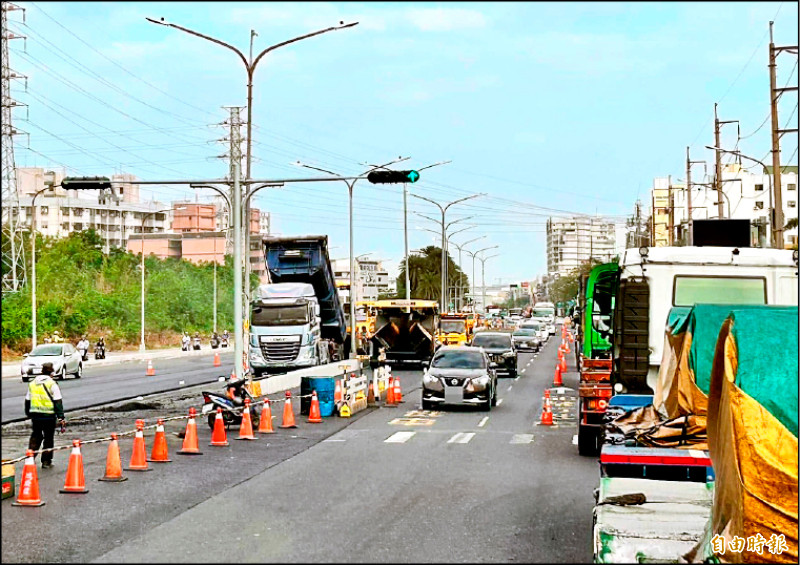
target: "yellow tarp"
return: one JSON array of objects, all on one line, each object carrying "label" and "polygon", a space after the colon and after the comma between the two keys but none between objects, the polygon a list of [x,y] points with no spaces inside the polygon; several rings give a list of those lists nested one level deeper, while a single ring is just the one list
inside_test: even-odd
[{"label": "yellow tarp", "polygon": [[[739,349],[732,331],[734,319],[728,318],[723,325],[717,343],[712,371],[708,407],[708,436],[710,453],[716,475],[716,484],[710,534],[724,536],[727,549],[735,537],[745,540],[757,535],[769,541],[773,534],[785,537],[787,549],[779,554],[773,554],[765,546],[760,553],[748,548],[748,543],[740,554],[729,550],[717,557],[723,562],[738,563],[798,563],[798,438],[762,405],[735,385],[739,361]],[[781,390],[775,390],[775,395],[781,395]]]}]

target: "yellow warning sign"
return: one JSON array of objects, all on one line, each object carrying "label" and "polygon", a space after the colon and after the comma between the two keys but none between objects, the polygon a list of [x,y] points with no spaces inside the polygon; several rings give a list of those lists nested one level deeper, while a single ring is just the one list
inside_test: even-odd
[{"label": "yellow warning sign", "polygon": [[351,416],[351,412],[349,407],[347,404],[343,404],[339,411],[339,416],[344,418],[348,418]]}]

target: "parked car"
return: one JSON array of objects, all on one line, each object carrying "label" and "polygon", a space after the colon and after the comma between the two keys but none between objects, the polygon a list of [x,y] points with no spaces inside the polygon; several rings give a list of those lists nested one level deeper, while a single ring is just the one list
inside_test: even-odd
[{"label": "parked car", "polygon": [[515,377],[517,373],[517,354],[510,333],[506,332],[498,332],[483,332],[474,336],[471,346],[481,348],[488,354],[491,361],[497,364],[496,370],[498,374],[502,373],[511,377]]},{"label": "parked car", "polygon": [[54,371],[53,378],[60,380],[64,379],[67,375],[74,375],[76,379],[82,377],[82,364],[81,354],[71,343],[65,343],[37,345],[30,353],[25,353],[21,366],[21,378],[25,383],[41,373],[42,365],[46,362],[52,362]]},{"label": "parked car", "polygon": [[426,410],[440,404],[462,404],[477,405],[487,412],[497,403],[497,372],[485,351],[469,346],[442,346],[435,353],[422,378],[422,408]]},{"label": "parked car", "polygon": [[541,346],[541,342],[540,331],[534,328],[523,328],[516,329],[512,334],[512,340],[517,350],[517,351],[538,352]]}]

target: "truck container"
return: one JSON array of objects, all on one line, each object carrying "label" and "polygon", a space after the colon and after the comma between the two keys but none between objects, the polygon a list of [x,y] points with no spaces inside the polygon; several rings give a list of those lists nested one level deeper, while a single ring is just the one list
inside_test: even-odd
[{"label": "truck container", "polygon": [[372,338],[372,363],[375,364],[382,351],[385,355],[385,363],[390,364],[422,364],[430,362],[435,350],[435,339],[439,326],[437,301],[427,300],[413,300],[385,300],[376,302],[376,330]]}]

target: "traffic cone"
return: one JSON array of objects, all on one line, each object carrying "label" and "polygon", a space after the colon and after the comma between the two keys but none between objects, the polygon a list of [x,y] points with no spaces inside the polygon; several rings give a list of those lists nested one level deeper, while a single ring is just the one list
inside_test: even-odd
[{"label": "traffic cone", "polygon": [[216,417],[210,445],[213,446],[226,446],[230,444],[227,439],[224,421],[221,408],[217,408]]},{"label": "traffic cone", "polygon": [[148,467],[146,456],[146,449],[143,431],[144,425],[144,420],[136,420],[136,431],[133,443],[133,451],[129,466],[126,470],[135,471],[151,471],[152,469]]},{"label": "traffic cone", "polygon": [[553,425],[553,416],[550,404],[549,390],[545,390],[545,397],[541,419],[541,425]]},{"label": "traffic cone", "polygon": [[296,428],[296,426],[292,407],[291,398],[291,392],[287,390],[285,394],[285,402],[283,414],[283,419],[282,424],[278,427],[283,428]]},{"label": "traffic cone", "polygon": [[171,462],[168,456],[168,448],[163,423],[163,419],[158,419],[157,424],[154,442],[150,457],[147,461],[154,462]]},{"label": "traffic cone", "polygon": [[397,404],[403,403],[402,396],[402,392],[399,377],[394,377],[394,403]]},{"label": "traffic cone", "polygon": [[307,420],[308,423],[322,423],[318,398],[315,389],[312,392],[312,398],[309,413],[309,417]]},{"label": "traffic cone", "polygon": [[555,369],[553,385],[555,387],[559,387],[563,386],[562,373],[561,368],[559,364],[557,364]]},{"label": "traffic cone", "polygon": [[190,407],[189,412],[189,418],[187,422],[182,449],[177,452],[178,454],[189,455],[199,455],[203,453],[199,450],[196,421],[195,422],[196,411],[194,407]]},{"label": "traffic cone", "polygon": [[120,482],[127,480],[127,477],[122,477],[122,471],[119,447],[116,433],[112,433],[107,455],[107,459],[105,475],[102,477],[98,478],[99,481]]},{"label": "traffic cone", "polygon": [[33,450],[27,449],[18,497],[12,504],[14,506],[41,506],[45,504],[40,497],[37,473]]},{"label": "traffic cone", "polygon": [[153,366],[152,360],[148,360],[148,363],[146,372],[146,376],[155,376],[155,370]]},{"label": "traffic cone", "polygon": [[562,373],[566,372],[567,370],[566,360],[565,357],[562,357],[560,361],[560,368]]},{"label": "traffic cone", "polygon": [[343,400],[343,392],[341,382],[338,378],[335,381],[334,399],[334,403],[337,404]]},{"label": "traffic cone", "polygon": [[261,413],[258,430],[256,430],[260,433],[275,433],[273,429],[272,423],[272,419],[271,408],[269,398],[265,397],[263,403],[262,413]]},{"label": "traffic cone", "polygon": [[367,402],[368,406],[375,406],[376,402],[374,390],[373,383],[372,381],[369,382],[368,391]]},{"label": "traffic cone", "polygon": [[395,400],[394,389],[394,377],[389,377],[389,383],[387,391],[387,395],[386,404],[387,406],[391,406],[396,404]]},{"label": "traffic cone", "polygon": [[82,456],[80,450],[80,440],[73,440],[73,448],[69,460],[64,487],[58,492],[65,493],[87,493],[88,491],[85,486],[85,482]]},{"label": "traffic cone", "polygon": [[216,367],[220,367],[221,365],[221,361],[220,357],[219,352],[215,352],[213,362],[213,366]]},{"label": "traffic cone", "polygon": [[250,413],[250,398],[244,398],[245,405],[242,417],[242,422],[240,425],[240,429],[239,436],[235,439],[240,440],[254,440],[258,439],[253,433],[252,423]]},{"label": "traffic cone", "polygon": [[563,351],[561,347],[560,348],[559,346],[557,355],[559,362],[564,359],[564,355]]}]

